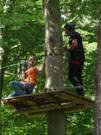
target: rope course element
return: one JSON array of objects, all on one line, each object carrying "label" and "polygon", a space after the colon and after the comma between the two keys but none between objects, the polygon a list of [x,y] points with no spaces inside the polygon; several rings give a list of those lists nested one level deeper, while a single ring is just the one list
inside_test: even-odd
[{"label": "rope course element", "polygon": [[18,114],[24,114],[28,116],[35,115],[45,114],[49,111],[56,110],[60,110],[64,109],[66,113],[67,112],[71,112],[74,111],[74,112],[78,111],[82,111],[84,109],[89,108],[93,108],[94,110],[94,101],[91,100],[87,98],[80,96],[78,96],[69,92],[65,90],[57,90],[59,91],[44,92],[36,94],[25,95],[23,96],[8,98],[3,98],[2,101],[5,105],[9,105],[15,108],[15,113]]},{"label": "rope course element", "polygon": [[0,71],[1,69],[5,69],[11,67],[21,64],[22,65],[26,63],[26,61],[24,60],[20,61],[22,62],[12,64],[7,66],[5,66],[1,68],[0,67]]}]

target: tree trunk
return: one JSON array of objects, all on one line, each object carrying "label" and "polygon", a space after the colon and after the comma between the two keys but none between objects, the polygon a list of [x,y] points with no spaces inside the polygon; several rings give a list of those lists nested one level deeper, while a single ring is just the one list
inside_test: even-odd
[{"label": "tree trunk", "polygon": [[2,95],[3,81],[3,75],[2,64],[4,51],[2,47],[1,47],[3,43],[2,34],[2,30],[0,28],[0,103],[1,101]]},{"label": "tree trunk", "polygon": [[[46,89],[51,91],[52,90],[63,90],[64,88],[63,71],[63,50],[63,44],[61,32],[60,19],[60,7],[59,0],[44,0],[44,6],[45,24],[45,43],[46,51],[45,66],[46,80],[45,87]],[[65,121],[66,123],[65,117],[66,119],[64,110],[60,110],[62,111],[51,111],[47,113],[48,125],[48,135],[65,135]]]},{"label": "tree trunk", "polygon": [[46,62],[45,60],[46,68],[45,66],[46,76],[46,83],[45,88],[54,89],[58,90],[63,89],[64,85],[63,80],[63,63],[62,52],[63,54],[62,49],[63,43],[61,34],[60,25],[60,13],[59,0],[45,0],[45,30],[46,30],[45,33],[46,33],[45,40],[45,46],[47,51]]},{"label": "tree trunk", "polygon": [[[0,46],[0,101],[1,104],[2,93],[2,76],[3,78],[2,74],[3,75],[1,67],[2,67],[2,58],[4,51]],[[2,116],[0,116],[0,135],[2,135]],[[1,105],[0,103],[0,107],[1,107]]]},{"label": "tree trunk", "polygon": [[48,117],[48,135],[65,135],[66,127],[65,129],[66,125],[66,122],[65,124],[66,119],[65,114],[63,110],[61,111],[60,111],[56,110],[58,111],[53,111],[49,112],[47,119]]},{"label": "tree trunk", "polygon": [[101,135],[101,14],[100,17],[100,21],[98,31],[98,44],[97,55],[98,53],[97,60],[96,75],[96,93],[95,108],[95,135]]}]

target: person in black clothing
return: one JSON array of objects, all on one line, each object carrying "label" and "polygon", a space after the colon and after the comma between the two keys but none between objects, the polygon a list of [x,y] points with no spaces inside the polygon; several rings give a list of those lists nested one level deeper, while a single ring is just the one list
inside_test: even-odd
[{"label": "person in black clothing", "polygon": [[69,50],[68,51],[70,55],[69,60],[69,71],[68,75],[69,79],[74,87],[75,87],[77,95],[82,96],[84,96],[84,92],[82,80],[82,70],[84,65],[84,61],[85,59],[83,46],[82,39],[81,35],[77,32],[75,30],[75,26],[73,24],[69,24],[67,22],[64,26],[64,29],[67,36],[69,36],[69,47],[65,49]]}]

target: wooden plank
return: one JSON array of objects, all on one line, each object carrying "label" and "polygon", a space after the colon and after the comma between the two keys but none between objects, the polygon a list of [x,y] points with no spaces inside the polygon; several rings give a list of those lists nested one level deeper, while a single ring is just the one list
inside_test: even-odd
[{"label": "wooden plank", "polygon": [[81,109],[85,108],[90,107],[94,108],[94,101],[91,101],[91,100],[84,97],[81,97],[70,93],[65,90],[63,91],[55,91],[36,94],[27,95],[16,97],[10,98],[6,98],[2,99],[3,103],[8,105],[12,105],[13,107],[18,106],[20,106],[20,109],[17,110],[16,113],[20,113],[21,114],[25,113],[30,114],[43,113],[47,113],[47,111],[55,110],[64,109],[67,111],[78,110],[81,108]]},{"label": "wooden plank", "polygon": [[[42,103],[40,102],[45,103],[54,102],[58,101],[57,102],[59,101],[63,102],[61,101],[69,101],[67,100],[71,101],[75,101],[79,102],[82,101],[86,102],[91,105],[93,105],[94,102],[86,98],[75,95],[72,94],[66,91],[53,91],[55,92],[51,91],[53,92],[39,93],[40,94],[27,95],[21,96],[10,98],[12,99],[4,98],[3,101],[6,105],[7,102],[7,104],[11,102],[21,102],[26,101],[37,102]],[[58,96],[58,100],[57,99]]]},{"label": "wooden plank", "polygon": [[28,115],[32,114],[33,115],[38,113],[39,114],[45,114],[49,111],[58,110],[58,111],[62,109],[66,111],[64,112],[78,111],[80,111],[86,108],[86,106],[84,105],[79,104],[81,105],[77,104],[79,105],[75,104],[70,103],[72,104],[68,103],[70,104],[66,103],[68,104],[64,104],[60,106],[59,105],[55,105],[53,104],[52,106],[52,104],[48,106],[41,106],[40,108],[36,108],[32,107],[33,108],[23,108],[15,111],[15,113],[20,114],[30,114]]}]

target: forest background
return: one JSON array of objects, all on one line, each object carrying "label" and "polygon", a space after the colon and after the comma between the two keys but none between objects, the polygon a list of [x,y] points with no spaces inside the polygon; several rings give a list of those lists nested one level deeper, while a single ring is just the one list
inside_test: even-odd
[{"label": "forest background", "polygon": [[[24,60],[30,55],[35,54],[37,57],[37,64],[43,63],[41,62],[45,54],[44,40],[45,38],[45,28],[44,15],[43,11],[44,9],[43,2],[40,0],[0,0],[0,46],[3,47],[4,51],[3,67],[13,64],[17,63],[22,60]],[[65,22],[73,22],[76,26],[77,31],[82,35],[86,58],[83,75],[85,91],[85,95],[91,99],[94,99],[95,93],[95,74],[96,64],[97,34],[97,30],[99,19],[99,0],[60,0],[61,18],[61,23],[62,27],[61,28],[64,42],[64,46],[68,46],[68,38],[64,34],[63,30],[63,26]],[[3,105],[1,105],[0,109],[1,133],[4,135],[33,135],[31,134],[38,135],[47,135],[47,119],[45,116],[39,117],[29,117],[12,115],[11,108]],[[93,115],[94,114],[93,110],[88,109],[82,112],[68,113],[67,122],[68,135],[75,135],[75,133],[78,135],[91,135],[93,131],[94,126]],[[19,66],[11,66],[13,67],[8,67],[4,69],[3,89],[2,96],[5,97],[12,91],[9,87],[9,81],[19,78],[20,70]],[[68,65],[68,56],[64,56],[64,72],[65,85],[70,91],[74,92],[70,83],[67,77]],[[44,72],[38,76],[38,92],[43,90],[45,81],[44,76]]]}]

